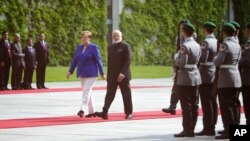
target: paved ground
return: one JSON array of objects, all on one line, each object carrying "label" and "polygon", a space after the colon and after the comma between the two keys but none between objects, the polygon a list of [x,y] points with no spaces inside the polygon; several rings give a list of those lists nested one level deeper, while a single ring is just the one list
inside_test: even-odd
[{"label": "paved ground", "polygon": [[[192,140],[199,141],[214,140],[214,137],[176,138],[172,137],[174,133],[179,133],[182,129],[182,118],[167,118],[165,119],[136,120],[132,121],[126,120],[122,121],[80,124],[36,127],[20,128],[4,129],[0,129],[0,141],[125,141],[129,140],[136,141],[151,141]],[[74,91],[72,92],[60,92],[42,93],[11,95],[0,95],[0,120],[7,119],[33,118],[36,117],[49,117],[62,116],[75,115],[79,109],[81,95],[81,91]],[[132,94],[134,107],[134,111],[161,111],[162,108],[168,106],[170,101],[170,96],[172,81],[171,79],[138,79],[131,81],[131,85],[144,86],[167,86],[160,88],[154,88],[132,89]],[[123,106],[120,91],[118,90],[116,97],[110,109],[110,113],[123,113]],[[99,112],[102,108],[106,90],[97,90],[94,91],[96,107]],[[81,86],[79,82],[69,82],[63,83],[47,83],[46,85],[51,88],[77,87]],[[196,129],[196,131],[200,131],[202,128],[202,117],[199,117]],[[216,129],[217,131],[223,129],[220,116]],[[105,86],[107,82],[103,81],[97,81],[95,86]],[[246,122],[243,114],[241,118],[242,123]],[[177,108],[180,108],[179,103]]]}]

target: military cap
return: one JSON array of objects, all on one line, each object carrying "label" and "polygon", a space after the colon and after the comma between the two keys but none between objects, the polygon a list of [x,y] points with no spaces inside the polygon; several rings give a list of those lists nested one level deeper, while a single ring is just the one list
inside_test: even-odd
[{"label": "military cap", "polygon": [[192,25],[194,24],[192,24],[189,22],[185,24],[185,25],[194,31],[195,29],[196,28]]},{"label": "military cap", "polygon": [[238,23],[234,21],[231,21],[233,22],[229,22],[232,24],[233,24],[233,25],[236,29],[240,29],[240,27],[239,23]]},{"label": "military cap", "polygon": [[225,23],[223,26],[224,31],[225,30],[229,30],[236,31],[236,29],[234,25],[230,23]]},{"label": "military cap", "polygon": [[207,27],[216,28],[216,25],[212,22],[205,22],[203,25],[203,27]]}]

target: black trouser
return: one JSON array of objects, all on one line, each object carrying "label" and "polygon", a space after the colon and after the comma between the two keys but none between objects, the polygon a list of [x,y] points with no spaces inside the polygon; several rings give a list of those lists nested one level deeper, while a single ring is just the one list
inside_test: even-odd
[{"label": "black trouser", "polygon": [[4,70],[2,71],[4,71],[3,78],[3,86],[6,90],[8,83],[9,79],[10,65],[11,64],[7,64],[4,66]]},{"label": "black trouser", "polygon": [[22,88],[21,87],[21,81],[22,77],[23,67],[21,66],[15,66],[15,64],[12,68],[11,83],[12,89],[14,90]]},{"label": "black trouser", "polygon": [[215,130],[215,126],[217,122],[218,110],[217,100],[215,95],[212,95],[212,90],[213,84],[205,84],[207,83],[200,85],[199,89],[200,95],[201,104],[203,113],[203,126],[204,130],[209,131],[213,131]]},{"label": "black trouser", "polygon": [[106,113],[108,113],[108,111],[113,101],[114,100],[118,85],[119,85],[122,95],[124,107],[125,115],[132,114],[133,110],[132,101],[130,85],[129,80],[128,81],[125,77],[120,83],[114,81],[112,82],[108,82],[107,87],[107,91],[105,99],[105,103],[103,108],[103,112]]},{"label": "black trouser", "polygon": [[235,116],[236,124],[238,124],[239,126],[240,122],[241,108],[241,104],[239,99],[240,91],[238,91],[236,97],[237,100],[236,101],[237,107],[239,108],[235,109],[235,114],[236,112]]},{"label": "black trouser", "polygon": [[[2,66],[0,66],[0,90],[4,89],[3,83],[4,83],[4,68]],[[1,65],[1,64],[0,64]]]},{"label": "black trouser", "polygon": [[177,92],[177,86],[175,81],[172,88],[170,103],[170,108],[176,109],[176,106],[179,100],[179,98]]},{"label": "black trouser", "polygon": [[234,125],[237,124],[237,120],[236,118],[238,113],[237,112],[238,107],[237,102],[239,100],[237,96],[238,94],[239,89],[237,88],[219,88],[218,91],[218,95],[220,108],[223,124],[223,125],[225,129],[226,134],[229,134],[229,126],[230,124]]},{"label": "black trouser", "polygon": [[198,86],[183,86],[177,85],[177,93],[180,99],[181,106],[182,110],[183,120],[182,124],[183,124],[184,131],[191,132],[189,131],[193,132],[196,125],[197,120],[198,116],[199,101],[198,96]]},{"label": "black trouser", "polygon": [[174,82],[171,93],[170,106],[170,108],[176,109],[177,104],[179,100],[179,98],[177,92],[177,80],[178,68],[174,68],[175,71]]},{"label": "black trouser", "polygon": [[246,120],[246,124],[250,125],[250,85],[248,86],[243,86],[242,89],[243,103],[244,109]]},{"label": "black trouser", "polygon": [[36,82],[37,88],[40,88],[46,86],[44,85],[45,81],[45,78],[46,66],[47,65],[43,64],[38,63],[37,65],[36,74]]},{"label": "black trouser", "polygon": [[24,79],[23,84],[24,88],[25,88],[28,89],[26,88],[31,88],[32,78],[34,70],[33,68],[26,68],[24,71]]}]

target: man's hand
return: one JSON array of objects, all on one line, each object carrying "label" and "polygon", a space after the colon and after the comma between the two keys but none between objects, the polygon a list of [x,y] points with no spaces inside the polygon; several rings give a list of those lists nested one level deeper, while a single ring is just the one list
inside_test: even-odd
[{"label": "man's hand", "polygon": [[66,78],[67,76],[68,81],[69,79],[71,74],[72,73],[68,72]]},{"label": "man's hand", "polygon": [[122,81],[125,77],[122,73],[120,73],[117,80],[118,83]]},{"label": "man's hand", "polygon": [[106,78],[105,74],[101,76],[102,80],[106,80]]}]

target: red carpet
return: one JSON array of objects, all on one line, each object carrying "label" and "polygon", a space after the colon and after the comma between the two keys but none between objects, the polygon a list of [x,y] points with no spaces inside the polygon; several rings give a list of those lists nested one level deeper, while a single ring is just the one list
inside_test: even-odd
[{"label": "red carpet", "polygon": [[[15,128],[33,127],[42,126],[47,126],[62,125],[75,124],[94,123],[103,122],[122,121],[127,121],[123,118],[125,117],[124,113],[110,113],[109,116],[108,120],[104,120],[98,117],[94,118],[80,118],[77,116],[69,116],[55,117],[35,118],[16,119],[0,120],[0,129]],[[181,112],[179,109],[176,114],[176,115],[167,114],[160,111],[152,111],[138,112],[134,112],[134,118],[131,120],[144,120],[151,119],[170,118],[181,117]]]},{"label": "red carpet", "polygon": [[[0,129],[17,128],[31,127],[46,126],[62,125],[77,124],[93,123],[104,122],[123,121],[130,121],[123,118],[125,117],[124,113],[110,113],[109,116],[108,120],[104,120],[98,117],[94,118],[80,118],[77,116],[69,116],[55,117],[35,118],[14,119],[12,119],[0,120]],[[150,111],[138,112],[134,112],[134,118],[131,120],[141,120],[154,119],[171,118],[182,117],[181,110],[177,110],[175,115],[168,114],[164,113],[161,111]],[[202,116],[202,111],[203,110],[199,109],[199,116]],[[241,107],[241,112],[244,112],[243,107]]]},{"label": "red carpet", "polygon": [[[77,91],[81,91],[81,88],[79,87],[75,87],[73,88],[58,88],[42,89],[26,90],[12,90],[4,91],[0,91],[0,95],[13,94],[28,94],[41,93],[58,92],[62,92]],[[157,86],[153,85],[151,86],[131,86],[132,89],[136,89],[149,88],[162,88],[173,87],[171,86]],[[106,90],[106,86],[100,86],[98,87],[94,87],[93,90]]]}]

